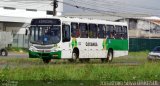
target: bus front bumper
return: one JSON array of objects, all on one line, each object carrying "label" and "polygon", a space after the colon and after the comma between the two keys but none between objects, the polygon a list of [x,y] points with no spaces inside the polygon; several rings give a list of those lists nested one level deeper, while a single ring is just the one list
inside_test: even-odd
[{"label": "bus front bumper", "polygon": [[29,51],[29,58],[36,58],[49,59],[61,59],[61,51],[53,52],[47,53],[37,52]]}]

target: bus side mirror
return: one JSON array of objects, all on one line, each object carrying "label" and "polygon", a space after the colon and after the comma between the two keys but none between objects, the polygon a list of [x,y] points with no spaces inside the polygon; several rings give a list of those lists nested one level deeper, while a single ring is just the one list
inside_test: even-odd
[{"label": "bus side mirror", "polygon": [[28,34],[28,30],[26,28],[25,33],[26,37]]}]

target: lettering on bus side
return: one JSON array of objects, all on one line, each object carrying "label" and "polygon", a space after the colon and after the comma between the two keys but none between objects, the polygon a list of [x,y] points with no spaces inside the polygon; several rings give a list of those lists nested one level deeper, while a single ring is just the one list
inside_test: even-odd
[{"label": "lettering on bus side", "polygon": [[81,42],[78,42],[78,45],[81,45]]},{"label": "lettering on bus side", "polygon": [[99,45],[95,42],[96,43],[90,42],[86,42],[86,46],[97,46]]}]

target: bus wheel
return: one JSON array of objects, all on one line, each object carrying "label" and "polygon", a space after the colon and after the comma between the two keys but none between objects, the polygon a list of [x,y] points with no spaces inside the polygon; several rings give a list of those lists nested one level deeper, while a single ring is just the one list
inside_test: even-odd
[{"label": "bus wheel", "polygon": [[78,57],[77,53],[75,52],[73,52],[72,55],[72,59],[67,60],[70,62],[76,62],[76,60]]},{"label": "bus wheel", "polygon": [[109,50],[107,56],[107,62],[112,62],[113,58],[113,51],[111,50]]},{"label": "bus wheel", "polygon": [[0,55],[3,56],[7,56],[8,54],[7,50],[3,49],[0,51]]},{"label": "bus wheel", "polygon": [[43,61],[46,65],[47,64],[52,60],[50,59],[43,59]]}]

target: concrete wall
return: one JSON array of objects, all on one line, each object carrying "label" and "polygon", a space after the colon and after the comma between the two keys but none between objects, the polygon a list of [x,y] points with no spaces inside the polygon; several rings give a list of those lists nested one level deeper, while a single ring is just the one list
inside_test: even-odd
[{"label": "concrete wall", "polygon": [[[0,30],[7,31],[7,32],[11,32],[13,36],[13,41],[12,46],[15,47],[28,47],[28,37],[25,36],[25,29],[27,25],[29,25],[30,22],[32,18],[52,18],[52,16],[51,14],[47,14],[47,11],[53,11],[53,9],[52,0],[51,1],[39,0],[40,1],[36,0],[16,1],[9,0],[5,1],[3,0],[1,1],[0,2]],[[57,16],[61,16],[63,11],[63,5],[62,3],[58,3],[58,8],[56,9],[57,11]],[[62,2],[64,1],[62,0],[58,0]],[[8,7],[10,8],[14,8],[12,9],[8,9]],[[31,10],[26,10],[29,9]]]},{"label": "concrete wall", "polygon": [[[22,1],[18,2],[10,1],[4,2],[6,1],[0,1],[0,16],[5,16],[20,17],[30,18],[45,17],[52,17],[52,15],[48,15],[47,16],[46,11],[53,11],[53,6],[51,5],[52,1],[41,1],[34,0],[30,1]],[[63,11],[63,5],[62,3],[58,3],[57,14],[59,16],[61,16]],[[7,7],[16,8],[14,9],[5,9],[3,8]],[[30,11],[25,9],[31,9],[36,11]],[[64,0],[58,0],[62,2]],[[19,4],[24,4],[20,6],[19,5]]]},{"label": "concrete wall", "polygon": [[[25,33],[21,31],[21,29],[25,29],[26,25],[25,27],[26,24],[22,23],[4,23],[4,25],[5,31],[10,32],[12,32],[14,34],[23,34]],[[22,32],[19,32],[20,31]]]},{"label": "concrete wall", "polygon": [[27,48],[28,46],[28,37],[24,35],[25,33],[25,28],[27,24],[21,23],[15,23],[11,22],[13,23],[9,22],[11,23],[5,22],[3,23],[4,27],[4,30],[8,32],[11,32],[13,37],[13,40],[12,47],[23,47]]},{"label": "concrete wall", "polygon": [[[142,19],[125,19],[126,23],[127,21],[129,25],[129,34],[130,38],[160,38],[160,25],[156,24],[151,21]],[[124,19],[123,19],[119,21],[124,21]]]},{"label": "concrete wall", "polygon": [[144,30],[149,30],[155,28],[156,24],[154,24],[150,21],[142,20],[138,20],[137,28]]},{"label": "concrete wall", "polygon": [[0,31],[3,31],[3,23],[0,23]]},{"label": "concrete wall", "polygon": [[13,40],[12,47],[19,47],[28,48],[28,42],[29,44],[28,40],[28,36],[26,36],[22,34],[16,34],[12,36],[14,37]]}]

